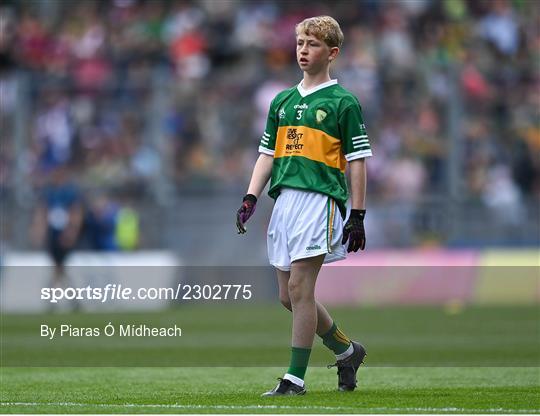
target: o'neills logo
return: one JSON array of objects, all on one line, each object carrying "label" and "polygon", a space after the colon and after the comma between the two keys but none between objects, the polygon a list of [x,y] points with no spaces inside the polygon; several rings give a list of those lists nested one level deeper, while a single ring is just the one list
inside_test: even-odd
[{"label": "o'neills logo", "polygon": [[287,138],[289,142],[286,146],[286,150],[291,151],[296,150],[300,150],[303,148],[304,144],[300,143],[301,139],[302,139],[303,133],[299,133],[297,132],[297,128],[288,128],[287,131]]}]

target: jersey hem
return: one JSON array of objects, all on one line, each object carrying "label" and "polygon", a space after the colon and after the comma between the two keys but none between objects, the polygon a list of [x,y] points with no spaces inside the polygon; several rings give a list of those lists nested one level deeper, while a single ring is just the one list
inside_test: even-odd
[{"label": "jersey hem", "polygon": [[315,191],[311,189],[307,188],[296,187],[288,185],[281,185],[278,187],[273,189],[271,188],[269,189],[268,194],[272,199],[277,200],[277,199],[281,193],[281,190],[286,188],[298,190],[315,193],[327,196],[335,201],[336,205],[337,205],[341,215],[344,220],[346,218],[347,210],[346,206],[347,200],[343,203],[341,203],[333,196],[325,192]]}]

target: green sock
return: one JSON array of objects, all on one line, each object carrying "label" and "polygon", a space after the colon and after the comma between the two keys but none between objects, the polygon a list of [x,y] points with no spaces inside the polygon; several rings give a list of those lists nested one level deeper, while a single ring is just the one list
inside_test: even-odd
[{"label": "green sock", "polygon": [[348,349],[351,344],[351,340],[333,323],[332,326],[328,332],[321,336],[324,345],[334,352],[336,355],[344,353]]},{"label": "green sock", "polygon": [[303,380],[304,379],[308,364],[311,351],[311,349],[304,348],[292,347],[291,359],[289,368],[287,371],[287,373],[295,376]]}]

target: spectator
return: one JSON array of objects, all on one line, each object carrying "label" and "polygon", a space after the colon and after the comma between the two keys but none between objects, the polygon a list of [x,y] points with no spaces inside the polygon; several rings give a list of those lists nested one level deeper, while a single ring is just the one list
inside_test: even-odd
[{"label": "spectator", "polygon": [[118,218],[119,206],[110,199],[106,194],[99,193],[89,196],[88,207],[85,220],[85,230],[86,236],[90,245],[90,249],[98,251],[115,251],[119,249],[115,234]]},{"label": "spectator", "polygon": [[54,267],[50,286],[57,287],[66,286],[68,277],[65,270],[65,261],[77,244],[80,234],[83,218],[82,203],[78,187],[70,181],[68,167],[64,165],[55,167],[50,173],[50,179],[44,188],[34,214],[34,221],[31,228],[33,241],[36,246],[42,246],[45,242],[45,248],[54,263]]}]

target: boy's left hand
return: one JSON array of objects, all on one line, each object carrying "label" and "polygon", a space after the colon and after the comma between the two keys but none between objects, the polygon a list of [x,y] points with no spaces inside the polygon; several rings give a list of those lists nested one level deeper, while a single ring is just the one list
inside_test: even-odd
[{"label": "boy's left hand", "polygon": [[366,242],[365,231],[363,221],[365,216],[366,210],[351,209],[351,212],[348,220],[344,227],[343,234],[342,245],[349,241],[347,252],[353,251],[357,253],[358,249],[364,250]]}]

